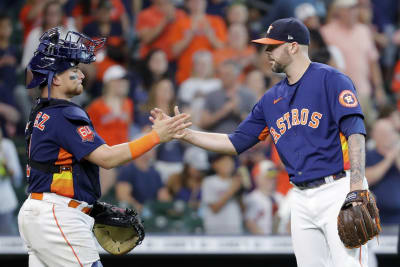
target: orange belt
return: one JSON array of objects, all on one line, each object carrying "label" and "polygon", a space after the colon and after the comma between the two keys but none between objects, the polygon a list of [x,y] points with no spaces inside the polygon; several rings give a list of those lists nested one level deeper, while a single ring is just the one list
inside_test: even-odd
[{"label": "orange belt", "polygon": [[[43,200],[43,193],[31,193],[31,199],[39,200]],[[70,200],[68,204],[68,207],[75,208],[77,208],[81,203],[77,201],[73,200]],[[90,213],[91,209],[92,208],[87,207],[83,207],[81,210],[83,213],[88,214]]]}]

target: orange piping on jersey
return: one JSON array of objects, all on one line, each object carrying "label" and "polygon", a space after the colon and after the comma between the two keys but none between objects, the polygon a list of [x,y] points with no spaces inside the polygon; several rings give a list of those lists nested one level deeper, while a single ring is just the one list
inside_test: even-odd
[{"label": "orange piping on jersey", "polygon": [[343,156],[343,164],[344,170],[349,170],[350,168],[350,163],[348,151],[348,144],[345,136],[340,132],[340,139]]},{"label": "orange piping on jersey", "polygon": [[61,234],[68,245],[71,249],[80,266],[83,267],[83,266],[78,257],[77,254],[76,254],[74,249],[70,243],[67,239],[62,230],[58,222],[57,218],[55,214],[55,206],[53,203],[52,213],[53,211],[53,216],[58,227],[61,233]]},{"label": "orange piping on jersey", "polygon": [[269,134],[269,130],[268,126],[266,126],[259,135],[258,138],[260,141],[264,141]]},{"label": "orange piping on jersey", "polygon": [[60,148],[57,160],[55,163],[55,165],[71,165],[72,163],[72,158],[73,158],[72,154],[71,154],[64,149],[62,148]]}]

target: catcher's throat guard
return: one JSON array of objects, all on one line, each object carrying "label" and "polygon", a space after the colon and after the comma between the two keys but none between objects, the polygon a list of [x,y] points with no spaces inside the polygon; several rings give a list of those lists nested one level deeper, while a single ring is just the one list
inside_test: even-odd
[{"label": "catcher's throat guard", "polygon": [[127,253],[141,243],[145,235],[144,228],[140,218],[136,211],[132,209],[124,209],[102,202],[95,202],[90,215],[96,220],[93,228],[93,232],[98,242],[104,250],[114,255],[122,255]]}]

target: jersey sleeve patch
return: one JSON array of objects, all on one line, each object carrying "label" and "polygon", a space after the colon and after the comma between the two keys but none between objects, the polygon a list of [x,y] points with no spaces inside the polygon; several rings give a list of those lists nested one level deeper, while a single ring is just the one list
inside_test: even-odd
[{"label": "jersey sleeve patch", "polygon": [[343,106],[349,108],[355,107],[358,105],[358,101],[355,95],[352,91],[348,90],[344,90],[340,93],[339,98],[339,103]]},{"label": "jersey sleeve patch", "polygon": [[95,133],[91,130],[89,126],[79,126],[81,127],[77,127],[77,131],[82,140],[82,142],[94,142]]},{"label": "jersey sleeve patch", "polygon": [[70,107],[64,108],[63,111],[62,110],[64,116],[68,119],[73,121],[84,122],[88,124],[90,123],[90,120],[85,111],[79,108],[79,107],[72,106]]}]

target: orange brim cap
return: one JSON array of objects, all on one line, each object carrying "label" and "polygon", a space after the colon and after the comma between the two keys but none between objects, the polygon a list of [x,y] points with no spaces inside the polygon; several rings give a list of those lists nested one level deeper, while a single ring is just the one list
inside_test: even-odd
[{"label": "orange brim cap", "polygon": [[258,39],[252,40],[252,42],[257,43],[270,45],[277,44],[281,44],[286,42],[284,41],[282,41],[269,38],[262,38]]}]

